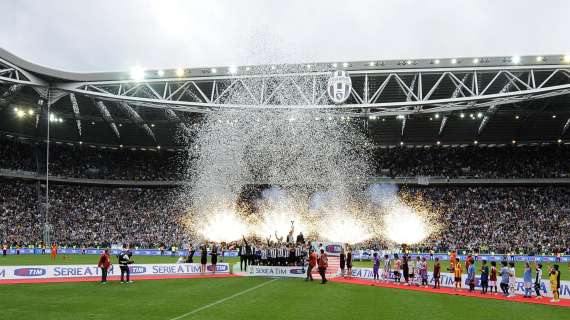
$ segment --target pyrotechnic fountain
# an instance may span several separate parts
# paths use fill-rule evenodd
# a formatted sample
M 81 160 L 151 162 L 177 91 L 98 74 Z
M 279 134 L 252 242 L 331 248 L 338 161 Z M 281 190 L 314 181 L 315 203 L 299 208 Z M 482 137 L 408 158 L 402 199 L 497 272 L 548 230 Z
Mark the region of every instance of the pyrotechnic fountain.
M 366 209 L 362 202 L 371 200 L 361 196 L 364 183 L 373 173 L 370 157 L 370 146 L 365 133 L 360 127 L 364 120 L 341 117 L 336 113 L 315 108 L 274 109 L 251 107 L 208 113 L 192 134 L 189 150 L 193 155 L 188 165 L 191 184 L 181 195 L 189 205 L 193 229 L 204 238 L 216 241 L 238 240 L 244 234 L 250 234 L 265 238 L 276 233 L 285 236 L 293 221 L 297 232 L 302 231 L 330 241 L 356 243 L 379 235 L 378 224 L 393 227 L 392 220 L 382 221 L 381 217 Z M 241 211 L 237 205 L 240 192 L 244 185 L 277 185 L 263 194 L 254 213 Z M 296 105 L 302 103 L 302 88 L 292 82 L 284 83 L 276 98 L 282 105 Z M 250 89 L 237 86 L 230 88 L 227 102 L 238 106 L 251 89 L 256 91 L 256 83 L 250 83 Z M 393 237 L 394 241 L 409 240 Z M 333 195 L 326 199 L 322 195 Z

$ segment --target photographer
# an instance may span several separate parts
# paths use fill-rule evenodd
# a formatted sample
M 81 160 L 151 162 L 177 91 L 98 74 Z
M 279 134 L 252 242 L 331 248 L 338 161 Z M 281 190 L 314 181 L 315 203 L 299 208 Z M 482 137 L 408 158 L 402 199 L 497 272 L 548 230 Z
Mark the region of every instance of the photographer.
M 130 280 L 130 271 L 128 265 L 134 263 L 131 259 L 132 254 L 127 245 L 123 245 L 123 249 L 119 255 L 118 256 L 121 274 L 121 283 L 125 283 L 125 273 L 126 275 L 126 283 L 130 283 L 134 282 Z

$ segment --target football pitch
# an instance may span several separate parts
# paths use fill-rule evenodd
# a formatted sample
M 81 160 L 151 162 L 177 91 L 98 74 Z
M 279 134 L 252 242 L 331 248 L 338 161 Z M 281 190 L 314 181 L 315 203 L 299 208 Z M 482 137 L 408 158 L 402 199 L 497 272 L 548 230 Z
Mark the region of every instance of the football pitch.
M 115 281 L 105 285 L 95 282 L 5 285 L 0 288 L 1 314 L 3 319 L 152 319 L 171 320 L 194 319 L 299 319 L 308 318 L 333 319 L 457 319 L 459 315 L 463 319 L 480 319 L 484 318 L 509 319 L 516 315 L 527 316 L 537 319 L 570 319 L 570 309 L 556 306 L 539 305 L 438 294 L 329 282 L 326 286 L 316 282 L 308 282 L 298 279 L 276 279 L 248 277 L 230 277 L 228 278 L 178 279 L 137 281 L 131 284 L 121 284 Z
M 536 319 L 570 319 L 570 308 L 546 305 L 540 305 L 490 299 L 480 299 L 472 297 L 332 282 L 322 285 L 317 281 L 307 283 L 301 279 L 280 278 L 276 279 L 256 277 L 229 277 L 152 280 L 142 280 L 129 284 L 121 284 L 117 281 L 112 281 L 105 285 L 95 282 L 23 284 L 0 285 L 0 319 L 155 319 L 172 320 L 195 319 L 295 319 L 311 318 L 334 319 L 436 319 L 441 320 L 454 319 L 480 319 L 484 318 L 507 319 L 526 316 Z M 49 264 L 49 256 L 22 256 L 0 257 L 0 263 L 6 265 Z M 95 263 L 97 256 L 77 256 L 59 257 L 55 264 L 84 264 Z M 177 257 L 163 257 L 135 256 L 137 263 L 174 263 Z M 370 262 L 358 262 L 359 266 L 370 266 Z M 236 258 L 224 259 L 230 263 L 236 262 Z

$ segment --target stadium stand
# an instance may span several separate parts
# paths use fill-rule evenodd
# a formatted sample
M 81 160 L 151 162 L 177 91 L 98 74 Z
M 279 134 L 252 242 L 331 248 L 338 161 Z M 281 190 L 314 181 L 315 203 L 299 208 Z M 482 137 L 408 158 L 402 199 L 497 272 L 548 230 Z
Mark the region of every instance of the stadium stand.
M 427 252 L 432 249 L 438 252 L 446 252 L 451 249 L 464 249 L 472 252 L 491 253 L 507 253 L 516 252 L 531 254 L 570 252 L 570 244 L 566 232 L 570 226 L 570 189 L 563 187 L 412 187 L 400 190 L 415 198 L 420 196 L 427 207 L 437 208 L 442 227 L 428 239 L 414 248 L 419 251 Z M 189 239 L 181 220 L 184 214 L 184 207 L 175 205 L 176 188 L 125 188 L 80 186 L 60 184 L 50 186 L 51 207 L 50 215 L 54 230 L 53 241 L 70 246 L 100 246 L 102 238 L 108 243 L 130 243 L 137 247 L 155 248 L 162 244 L 181 246 L 196 239 Z M 43 221 L 39 202 L 43 201 L 43 188 L 33 183 L 5 181 L 0 183 L 0 234 L 6 242 L 23 246 L 41 242 Z M 361 245 L 379 248 L 386 246 L 380 238 Z
M 480 178 L 565 178 L 570 177 L 570 165 L 567 160 L 570 156 L 570 147 L 566 145 L 550 144 L 546 145 L 494 146 L 481 146 L 414 148 L 403 147 L 387 148 L 377 148 L 374 154 L 377 171 L 372 174 L 381 177 L 410 177 L 423 176 L 453 178 L 463 177 Z M 157 181 L 172 181 L 184 179 L 185 173 L 180 164 L 186 164 L 187 153 L 180 151 L 146 151 L 115 148 L 104 149 L 51 143 L 50 149 L 50 174 L 64 177 L 90 179 Z M 34 144 L 13 139 L 0 139 L 0 169 L 6 169 L 35 172 L 39 169 L 45 171 L 45 144 Z

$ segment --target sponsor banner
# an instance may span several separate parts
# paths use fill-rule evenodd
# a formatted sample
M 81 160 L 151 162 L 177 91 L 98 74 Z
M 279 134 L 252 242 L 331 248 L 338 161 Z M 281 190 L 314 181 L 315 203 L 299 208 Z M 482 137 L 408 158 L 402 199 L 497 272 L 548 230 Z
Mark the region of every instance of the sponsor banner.
M 535 262 L 560 263 L 570 262 L 570 256 L 562 256 L 558 258 L 552 255 L 548 256 L 502 255 L 479 255 L 475 257 L 477 261 L 483 260 L 492 261 L 502 261 L 504 260 L 516 262 L 522 262 L 526 261 Z M 188 256 L 187 250 L 182 249 L 175 252 L 168 250 L 161 251 L 157 249 L 137 249 L 132 251 L 133 255 L 146 256 Z M 79 254 L 98 255 L 102 253 L 104 249 L 87 248 L 84 253 L 82 248 L 59 248 L 57 254 Z M 322 244 L 327 254 L 331 256 L 339 256 L 342 244 L 326 242 L 314 241 L 313 246 L 316 251 L 318 244 Z M 376 251 L 370 250 L 353 250 L 353 259 L 357 261 L 362 260 L 371 260 L 372 254 Z M 432 260 L 436 257 L 443 261 L 449 261 L 449 254 L 434 253 L 432 257 L 429 253 L 423 253 L 415 254 L 409 254 L 414 260 L 416 256 L 425 257 Z M 42 254 L 42 250 L 38 248 L 31 249 L 29 248 L 20 248 L 18 254 Z M 224 257 L 237 257 L 239 253 L 235 250 L 224 251 Z M 17 255 L 17 250 L 13 248 L 7 250 L 7 254 L 12 255 Z M 122 249 L 111 249 L 109 254 L 116 255 L 120 253 Z M 379 250 L 380 255 L 388 254 L 393 258 L 393 254 Z M 464 262 L 468 255 L 457 255 Z M 44 253 L 50 255 L 50 250 L 48 247 Z M 199 256 L 200 252 L 196 251 L 194 256 Z M 397 253 L 401 256 L 403 254 Z
M 145 256 L 188 256 L 188 250 L 181 250 L 174 252 L 166 250 L 161 253 L 161 251 L 157 249 L 138 249 L 130 251 L 134 254 L 132 255 Z M 83 253 L 83 249 L 77 248 L 61 248 L 57 250 L 58 254 L 76 254 L 99 255 L 103 252 L 103 249 L 86 248 Z M 42 250 L 38 248 L 33 249 L 27 248 L 19 248 L 19 254 L 34 254 L 38 255 L 42 254 Z M 230 251 L 224 251 L 224 257 L 237 257 L 238 255 L 237 251 L 234 250 Z M 18 255 L 18 249 L 7 249 L 7 254 L 12 255 Z M 110 255 L 118 255 L 123 249 L 110 249 Z M 49 255 L 51 251 L 49 248 L 44 251 L 44 254 Z M 194 256 L 200 256 L 200 252 L 196 250 Z M 221 257 L 221 252 L 218 256 Z
M 373 272 L 372 268 L 356 268 L 352 270 L 352 276 L 356 278 L 373 280 Z M 443 287 L 454 287 L 454 275 L 451 273 L 441 273 L 440 280 L 440 285 Z M 560 292 L 560 297 L 563 298 L 570 299 L 570 281 L 561 281 Z M 541 282 L 541 293 L 543 296 L 552 297 L 552 293 L 550 283 L 548 280 L 543 279 Z M 524 283 L 522 278 L 518 278 L 515 286 L 517 295 L 518 294 L 524 295 Z M 467 289 L 469 288 L 467 281 L 467 274 L 462 274 L 462 288 Z M 433 273 L 428 271 L 428 278 L 430 287 L 434 285 Z M 476 290 L 481 290 L 481 289 L 479 276 L 476 276 L 476 282 L 475 280 Z M 498 292 L 501 293 L 500 284 L 500 276 L 498 283 L 497 281 Z M 390 280 L 394 281 L 394 274 L 390 273 Z M 535 297 L 534 284 L 533 282 L 532 293 Z M 403 276 L 401 278 L 401 282 L 405 282 Z M 379 270 L 381 276 L 382 278 L 382 270 Z M 409 283 L 413 283 L 412 277 Z
M 307 269 L 302 267 L 291 267 L 269 266 L 261 266 L 249 265 L 244 275 L 249 276 L 254 276 L 277 277 L 288 277 L 305 278 Z M 236 264 L 236 265 L 239 270 L 239 264 Z M 233 270 L 237 270 L 235 266 Z
M 326 254 L 330 256 L 339 256 L 341 251 L 342 245 L 342 243 L 338 242 L 315 241 L 314 241 L 311 242 L 311 243 L 314 250 L 317 251 L 319 250 L 319 244 L 322 244 L 322 249 L 324 249 Z
M 4 280 L 43 279 L 60 279 L 73 278 L 100 277 L 101 273 L 101 269 L 94 265 L 52 265 L 48 266 L 10 266 L 0 267 L 0 283 Z M 200 264 L 184 264 L 134 264 L 129 266 L 132 276 L 136 277 L 137 275 L 152 276 L 195 275 L 200 275 Z M 216 274 L 230 274 L 229 264 L 225 263 L 216 264 Z M 113 276 L 120 275 L 120 269 L 118 265 L 114 265 L 109 269 L 108 276 Z M 212 273 L 212 265 L 207 265 L 207 272 Z

